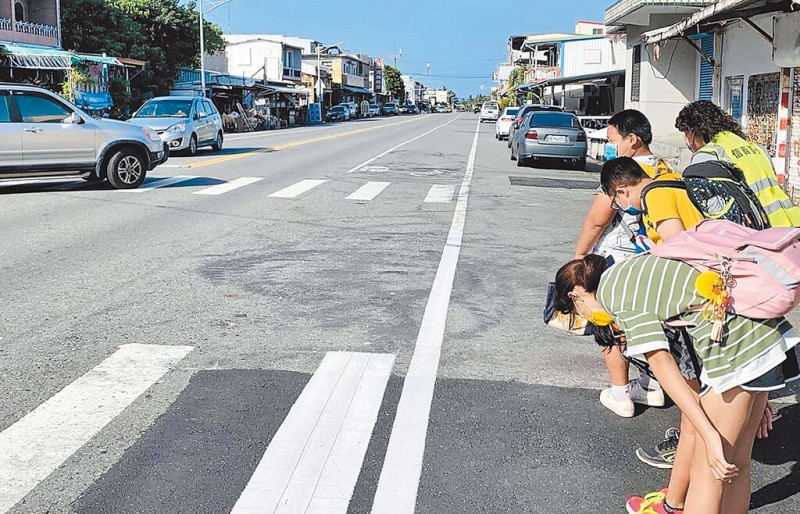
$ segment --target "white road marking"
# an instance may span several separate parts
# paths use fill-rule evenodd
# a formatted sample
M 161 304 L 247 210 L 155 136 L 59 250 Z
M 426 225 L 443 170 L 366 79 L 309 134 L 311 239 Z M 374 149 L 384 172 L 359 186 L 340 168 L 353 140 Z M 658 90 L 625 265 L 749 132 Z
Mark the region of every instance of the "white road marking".
M 359 475 L 395 358 L 394 355 L 341 352 L 332 352 L 327 354 L 272 439 L 263 457 L 232 510 L 232 514 L 322 512 L 327 514 L 346 513 Z
M 376 160 L 381 158 L 396 150 L 421 138 L 441 128 L 450 124 L 459 119 L 462 115 L 460 115 L 447 122 L 411 139 L 401 143 L 378 155 L 370 159 L 347 171 L 347 173 L 352 173 L 358 171 L 365 166 L 370 164 Z
M 430 412 L 453 283 L 459 258 L 465 223 L 470 185 L 473 176 L 479 135 L 481 126 L 479 122 L 476 130 L 464 177 L 460 189 L 451 226 L 423 317 L 410 366 L 405 379 L 372 509 L 375 514 L 393 513 L 408 514 L 414 513 L 421 472 Z
M 390 185 L 390 182 L 367 182 L 367 183 L 345 198 L 351 200 L 371 201 L 381 193 L 384 189 Z
M 0 512 L 5 512 L 16 504 L 142 394 L 160 379 L 194 348 L 187 346 L 174 346 L 127 344 L 119 347 L 116 352 L 21 419 L 0 433 L 0 454 L 2 461 L 0 468 Z
M 450 203 L 455 191 L 455 185 L 433 185 L 430 189 L 424 201 L 426 203 Z
M 220 195 L 231 191 L 254 183 L 263 180 L 263 177 L 243 177 L 225 183 L 209 187 L 193 193 L 199 195 Z
M 135 189 L 124 189 L 118 191 L 134 193 L 144 193 L 156 189 L 169 186 L 197 178 L 197 176 L 183 175 L 178 176 L 155 180 L 147 182 Z
M 268 196 L 275 198 L 294 198 L 328 181 L 327 180 L 307 179 L 299 182 L 270 195 Z

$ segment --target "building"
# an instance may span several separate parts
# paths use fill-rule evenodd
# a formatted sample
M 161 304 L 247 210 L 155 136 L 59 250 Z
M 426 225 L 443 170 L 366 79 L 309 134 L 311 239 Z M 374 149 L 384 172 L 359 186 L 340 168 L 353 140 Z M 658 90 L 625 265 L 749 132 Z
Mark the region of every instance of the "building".
M 0 41 L 4 41 L 50 48 L 61 48 L 60 5 L 60 0 L 3 0 L 0 4 Z
M 375 96 L 375 61 L 364 54 L 349 54 L 342 52 L 339 48 L 334 46 L 326 49 L 325 53 L 320 55 L 308 54 L 303 54 L 303 72 L 307 83 L 316 93 L 319 87 L 317 80 L 321 75 L 324 107 L 329 107 L 344 102 L 351 102 L 360 103 L 364 101 L 371 101 Z M 379 76 L 382 89 L 382 67 Z
M 424 100 L 424 93 L 426 89 L 424 85 L 410 76 L 408 75 L 402 75 L 401 77 L 405 86 L 405 100 L 417 104 Z
M 603 35 L 605 32 L 605 25 L 603 22 L 589 21 L 583 21 L 583 20 L 576 22 L 574 30 L 575 34 L 586 35 Z
M 207 55 L 205 59 L 205 66 L 207 70 L 230 75 L 260 80 L 266 83 L 271 83 L 289 86 L 298 86 L 302 84 L 301 76 L 302 70 L 302 57 L 303 51 L 301 47 L 291 45 L 285 42 L 267 39 L 261 36 L 231 36 L 225 35 L 226 46 L 224 50 L 213 55 Z

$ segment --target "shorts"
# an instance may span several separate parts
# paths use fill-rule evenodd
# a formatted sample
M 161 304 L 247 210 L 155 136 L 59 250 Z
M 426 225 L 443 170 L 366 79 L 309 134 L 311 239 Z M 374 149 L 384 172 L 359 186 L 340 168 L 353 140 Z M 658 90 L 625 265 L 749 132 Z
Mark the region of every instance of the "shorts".
M 795 346 L 786 352 L 786 359 L 782 362 L 755 379 L 739 386 L 742 390 L 753 392 L 765 392 L 778 390 L 786 387 L 788 383 L 800 379 L 800 364 Z M 710 390 L 710 386 L 704 384 L 700 389 L 700 397 Z

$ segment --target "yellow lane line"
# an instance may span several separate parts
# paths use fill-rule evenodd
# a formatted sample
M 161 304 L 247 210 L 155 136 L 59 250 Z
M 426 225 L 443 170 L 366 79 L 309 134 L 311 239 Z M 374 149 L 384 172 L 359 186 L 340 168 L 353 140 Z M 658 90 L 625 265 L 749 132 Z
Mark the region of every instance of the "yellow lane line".
M 370 127 L 329 135 L 280 144 L 256 150 L 214 158 L 186 165 L 187 168 L 196 168 L 226 162 L 233 160 L 251 156 L 300 146 L 339 138 L 367 132 L 418 121 L 428 117 L 426 116 L 422 118 L 415 118 L 399 122 L 382 125 L 375 127 Z

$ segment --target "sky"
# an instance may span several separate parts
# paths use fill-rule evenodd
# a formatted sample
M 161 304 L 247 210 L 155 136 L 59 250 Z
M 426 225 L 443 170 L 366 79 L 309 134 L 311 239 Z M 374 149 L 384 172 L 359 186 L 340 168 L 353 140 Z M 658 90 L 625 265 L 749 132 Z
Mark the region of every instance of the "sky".
M 509 36 L 549 32 L 572 32 L 577 20 L 602 21 L 605 8 L 612 4 L 612 0 L 507 0 L 497 2 L 486 0 L 403 0 L 394 2 L 367 0 L 234 0 L 207 14 L 206 18 L 220 26 L 225 34 L 278 34 L 314 39 L 328 45 L 344 41 L 342 48 L 349 52 L 384 58 L 386 63 L 392 64 L 396 55 L 399 69 L 429 87 L 447 87 L 463 97 L 488 93 L 493 84 L 492 75 L 498 64 L 506 61 L 507 40 Z M 204 0 L 204 11 L 214 5 L 215 0 Z M 431 71 L 427 77 L 426 66 L 429 62 Z

